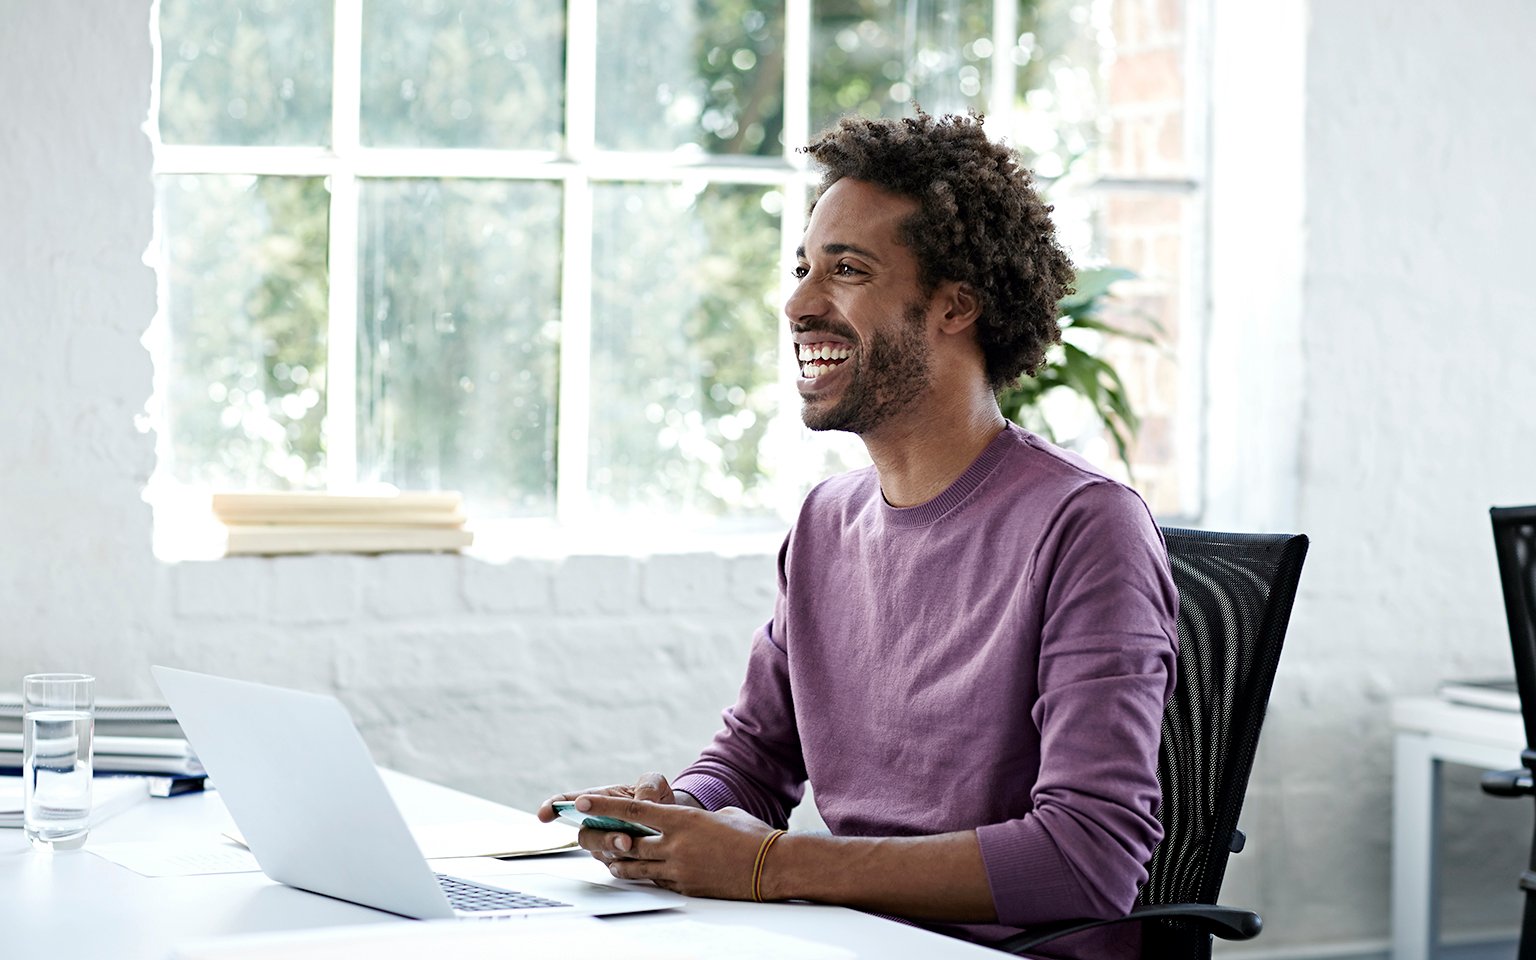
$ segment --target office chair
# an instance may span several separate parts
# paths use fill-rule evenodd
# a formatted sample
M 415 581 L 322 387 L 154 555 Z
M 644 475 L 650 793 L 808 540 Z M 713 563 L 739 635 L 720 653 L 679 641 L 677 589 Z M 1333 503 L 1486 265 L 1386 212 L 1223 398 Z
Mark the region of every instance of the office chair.
M 1521 754 L 1523 768 L 1516 770 L 1485 773 L 1481 779 L 1482 790 L 1491 795 L 1507 797 L 1527 797 L 1536 796 L 1536 725 L 1536 506 L 1492 508 L 1490 512 L 1514 662 L 1516 679 L 1526 732 L 1527 747 Z M 1519 878 L 1519 886 L 1526 893 L 1518 960 L 1536 960 L 1536 836 L 1533 843 L 1528 867 Z
M 1213 935 L 1232 940 L 1248 940 L 1259 934 L 1263 921 L 1255 911 L 1216 905 L 1229 854 L 1243 849 L 1245 837 L 1236 827 L 1309 540 L 1305 535 L 1255 535 L 1164 529 L 1174 580 L 1179 594 L 1177 684 L 1164 713 L 1158 775 L 1163 794 L 1159 817 L 1166 833 L 1153 857 L 1135 907 L 1127 916 L 1106 920 L 1061 921 L 1033 927 L 993 946 L 1019 955 L 1060 936 L 1103 925 L 1134 920 L 1143 923 L 1143 956 L 1160 960 L 1209 960 Z

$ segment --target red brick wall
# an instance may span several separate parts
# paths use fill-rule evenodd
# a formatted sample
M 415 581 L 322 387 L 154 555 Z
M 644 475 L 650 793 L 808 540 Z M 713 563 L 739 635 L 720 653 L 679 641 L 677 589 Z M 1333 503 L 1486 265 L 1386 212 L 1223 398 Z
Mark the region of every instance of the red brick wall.
M 1196 400 L 1183 394 L 1184 365 L 1199 363 L 1197 342 L 1187 334 L 1183 287 L 1188 270 L 1186 241 L 1202 220 L 1200 194 L 1166 190 L 1110 189 L 1100 194 L 1097 227 L 1103 253 L 1111 264 L 1134 270 L 1139 278 L 1119 284 L 1110 322 L 1156 337 L 1157 348 L 1112 340 L 1104 352 L 1124 378 L 1133 407 L 1142 417 L 1141 434 L 1131 453 L 1135 483 L 1158 515 L 1171 516 L 1185 511 L 1195 477 L 1180 476 L 1179 445 L 1197 442 L 1197 437 L 1183 435 L 1181 416 Z M 1186 41 L 1185 0 L 1114 0 L 1112 26 L 1116 46 L 1107 68 L 1104 109 L 1108 122 L 1098 167 L 1102 177 L 1186 181 L 1193 172 L 1185 150 Z

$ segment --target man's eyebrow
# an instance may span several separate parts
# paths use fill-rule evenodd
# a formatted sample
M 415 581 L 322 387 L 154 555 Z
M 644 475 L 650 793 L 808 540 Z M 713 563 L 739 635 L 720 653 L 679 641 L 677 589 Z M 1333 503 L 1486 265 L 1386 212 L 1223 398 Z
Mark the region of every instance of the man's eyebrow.
M 880 258 L 868 250 L 852 244 L 834 242 L 825 244 L 821 248 L 824 253 L 831 255 L 846 253 L 852 253 L 859 256 L 877 263 L 881 262 Z M 804 259 L 806 254 L 806 247 L 802 245 L 796 249 L 796 259 Z

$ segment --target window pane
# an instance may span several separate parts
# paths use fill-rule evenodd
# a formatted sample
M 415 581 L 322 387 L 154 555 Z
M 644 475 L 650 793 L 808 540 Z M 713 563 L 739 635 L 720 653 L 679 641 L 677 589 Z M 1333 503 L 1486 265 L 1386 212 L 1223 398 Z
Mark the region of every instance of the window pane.
M 767 515 L 771 509 L 760 445 L 776 407 L 778 267 L 780 192 L 762 187 L 611 184 L 594 188 L 592 415 L 589 478 L 592 500 L 601 509 L 740 516 Z
M 1078 265 L 1105 265 L 1132 270 L 1137 277 L 1117 285 L 1103 317 L 1108 323 L 1153 337 L 1156 347 L 1126 339 L 1076 335 L 1120 372 L 1133 408 L 1143 419 L 1139 439 L 1131 448 L 1132 478 L 1159 516 L 1188 515 L 1199 508 L 1199 331 L 1186 304 L 1188 285 L 1196 280 L 1188 246 L 1200 236 L 1204 200 L 1196 185 L 1179 183 L 1192 175 L 1184 138 L 1184 30 L 1181 4 L 1146 4 L 1124 0 L 1043 0 L 1027 12 L 1021 6 L 1021 36 L 1013 57 L 1018 66 L 1022 108 L 1009 135 L 1041 174 L 1061 177 L 1050 188 L 1058 229 Z M 1108 470 L 1124 472 L 1109 438 L 1085 421 L 1083 406 L 1058 397 L 1047 405 L 1058 436 Z M 1106 184 L 1099 179 L 1165 181 L 1134 190 Z
M 814 5 L 810 118 L 813 132 L 829 126 L 845 114 L 902 116 L 910 114 L 909 102 L 915 98 L 929 114 L 984 112 L 990 75 L 992 0 L 913 0 L 897 4 L 884 0 L 825 0 Z
M 1106 263 L 1133 271 L 1136 277 L 1116 284 L 1100 318 L 1107 324 L 1154 339 L 1155 345 L 1085 332 L 1068 335 L 1072 341 L 1112 364 L 1122 377 L 1132 409 L 1142 418 L 1141 430 L 1130 454 L 1133 482 L 1158 516 L 1186 514 L 1197 505 L 1196 473 L 1179 459 L 1197 448 L 1198 331 L 1185 321 L 1184 297 L 1188 271 L 1186 239 L 1198 226 L 1200 199 L 1182 194 L 1124 190 L 1053 193 L 1055 216 L 1065 238 L 1088 238 L 1087 246 L 1071 250 L 1078 264 Z M 1124 474 L 1110 437 L 1088 421 L 1084 405 L 1058 398 L 1046 406 L 1059 440 L 1083 452 L 1099 466 Z
M 160 135 L 167 144 L 253 145 L 324 145 L 329 142 L 333 27 L 331 3 L 312 0 L 254 0 L 214 3 L 191 0 L 161 0 L 159 22 L 162 49 Z
M 1112 16 L 1114 50 L 1106 72 L 1107 93 L 1102 108 L 1106 130 L 1102 171 L 1107 176 L 1188 177 L 1191 171 L 1184 139 L 1185 87 L 1185 35 L 1182 3 L 1165 3 L 1148 5 L 1116 0 Z
M 598 21 L 596 135 L 600 149 L 666 151 L 697 144 L 709 153 L 778 156 L 782 153 L 784 11 L 780 0 L 599 0 Z
M 555 150 L 561 147 L 564 76 L 564 17 L 561 4 L 540 0 L 369 0 L 363 7 L 362 143 L 374 146 L 456 147 Z
M 321 486 L 322 459 L 321 421 L 325 411 L 327 195 L 322 180 L 271 177 L 191 175 L 161 177 L 158 183 L 168 295 L 164 307 L 171 335 L 162 424 L 169 433 L 172 475 L 181 482 L 211 486 L 285 489 Z
M 1016 104 L 1007 130 L 997 130 L 1027 158 L 1037 176 L 1055 178 L 1070 172 L 1079 176 L 1098 174 L 1105 68 L 1112 54 L 1114 38 L 1109 26 L 1109 12 L 1101 0 L 1019 0 L 1017 41 L 1011 48 L 1000 52 L 995 59 L 1016 71 Z
M 1179 3 L 1148 4 L 1131 0 L 1020 0 L 1020 40 L 1007 54 L 1017 66 L 1018 111 L 1006 136 L 1032 159 L 1032 168 L 1044 177 L 1187 178 L 1193 173 L 1185 143 L 1185 97 L 1186 83 L 1184 5 Z
M 478 517 L 549 515 L 553 510 L 562 191 L 558 184 L 541 182 L 394 180 L 365 182 L 361 189 L 359 291 L 358 458 L 359 478 L 413 488 L 449 488 L 463 491 Z

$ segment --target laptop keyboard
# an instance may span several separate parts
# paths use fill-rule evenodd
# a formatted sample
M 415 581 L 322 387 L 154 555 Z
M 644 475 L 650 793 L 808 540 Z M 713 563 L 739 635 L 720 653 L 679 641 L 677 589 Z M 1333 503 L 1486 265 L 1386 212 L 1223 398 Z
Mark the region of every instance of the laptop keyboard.
M 436 874 L 439 883 L 454 909 L 470 912 L 572 906 L 567 903 L 510 890 L 470 882 L 459 878 L 441 874 Z

